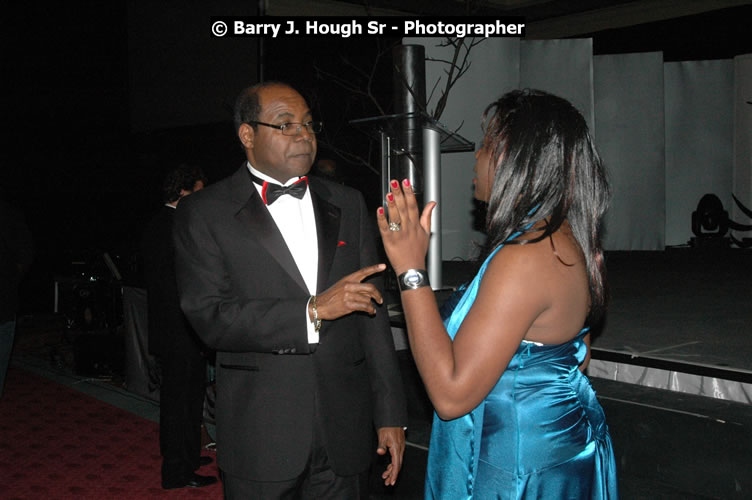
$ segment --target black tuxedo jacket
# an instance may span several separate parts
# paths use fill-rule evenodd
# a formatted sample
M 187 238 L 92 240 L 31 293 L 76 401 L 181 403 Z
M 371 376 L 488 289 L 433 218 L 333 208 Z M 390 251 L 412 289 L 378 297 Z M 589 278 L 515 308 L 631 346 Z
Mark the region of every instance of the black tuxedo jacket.
M 335 472 L 342 476 L 365 471 L 374 453 L 374 427 L 406 426 L 407 417 L 402 383 L 384 305 L 374 318 L 357 312 L 334 321 L 324 321 L 320 333 L 320 342 L 314 350 L 308 345 L 306 304 L 310 296 L 291 254 L 251 180 L 245 164 L 235 174 L 182 200 L 177 211 L 175 230 L 176 264 L 181 306 L 203 341 L 217 352 L 217 430 L 218 464 L 226 474 L 252 480 L 276 481 L 290 479 L 301 473 L 309 456 L 316 410 L 322 423 L 327 450 Z M 372 218 L 359 192 L 315 177 L 309 178 L 318 236 L 318 294 L 346 275 L 378 261 Z
M 149 352 L 154 355 L 180 355 L 188 350 L 190 353 L 199 352 L 202 346 L 180 308 L 174 262 L 174 249 L 172 233 L 175 209 L 164 205 L 147 225 L 142 238 L 141 247 L 144 264 L 144 277 L 147 291 L 148 311 L 148 344 Z

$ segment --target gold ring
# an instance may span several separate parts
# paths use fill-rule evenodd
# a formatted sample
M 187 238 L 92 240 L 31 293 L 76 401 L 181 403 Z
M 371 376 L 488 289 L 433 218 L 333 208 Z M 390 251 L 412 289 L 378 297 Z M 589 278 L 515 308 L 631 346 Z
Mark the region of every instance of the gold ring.
M 390 222 L 388 227 L 390 231 L 400 231 L 401 229 L 400 223 L 394 222 Z

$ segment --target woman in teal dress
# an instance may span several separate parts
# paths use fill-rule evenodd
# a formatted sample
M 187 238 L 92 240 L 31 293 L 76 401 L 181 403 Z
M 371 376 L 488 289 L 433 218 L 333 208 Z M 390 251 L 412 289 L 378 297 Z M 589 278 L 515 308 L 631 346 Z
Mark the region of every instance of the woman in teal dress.
M 483 114 L 484 142 L 475 155 L 475 198 L 488 203 L 486 224 L 487 240 L 481 253 L 479 270 L 444 323 L 424 272 L 430 231 L 430 215 L 436 204 L 430 201 L 420 215 L 410 182 L 393 182 L 387 198 L 388 216 L 380 207 L 377 218 L 387 255 L 398 277 L 411 351 L 436 412 L 430 442 L 425 497 L 429 499 L 597 499 L 618 497 L 614 455 L 604 413 L 586 376 L 582 373 L 589 357 L 588 325 L 598 321 L 606 310 L 605 272 L 599 232 L 609 196 L 605 174 L 582 115 L 567 101 L 537 90 L 512 91 L 491 104 Z

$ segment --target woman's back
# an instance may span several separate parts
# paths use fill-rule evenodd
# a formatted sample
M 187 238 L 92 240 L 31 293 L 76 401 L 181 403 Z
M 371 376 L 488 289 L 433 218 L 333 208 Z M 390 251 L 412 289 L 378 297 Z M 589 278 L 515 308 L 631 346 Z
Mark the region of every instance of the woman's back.
M 487 397 L 484 404 L 482 434 L 475 491 L 477 498 L 495 498 L 500 495 L 505 498 L 600 498 L 593 491 L 606 490 L 612 470 L 601 470 L 602 464 L 609 464 L 612 451 L 604 414 L 587 379 L 577 368 L 584 358 L 587 348 L 583 340 L 584 330 L 573 339 L 563 344 L 539 346 L 531 343 L 523 342 L 499 382 Z
M 580 331 L 586 320 L 590 304 L 589 285 L 582 251 L 573 236 L 570 227 L 565 221 L 560 228 L 549 237 L 537 242 L 524 244 L 506 244 L 496 255 L 490 264 L 484 279 L 497 279 L 497 272 L 506 266 L 523 265 L 528 269 L 525 286 L 538 296 L 540 312 L 533 322 L 525 336 L 526 340 L 546 344 L 558 344 L 570 340 Z M 541 231 L 535 229 L 541 224 L 537 225 L 514 241 L 530 240 L 539 236 Z M 509 263 L 499 262 L 507 259 Z
M 536 338 L 527 338 L 520 343 L 497 383 L 480 404 L 466 416 L 448 421 L 434 418 L 430 450 L 443 450 L 430 454 L 426 486 L 426 498 L 605 498 L 616 490 L 613 454 L 604 414 L 587 379 L 578 368 L 587 356 L 587 328 L 581 328 L 586 315 L 589 293 L 583 264 L 575 261 L 577 246 L 570 246 L 554 233 L 554 243 L 558 258 L 547 240 L 525 245 L 507 245 L 495 253 L 468 290 L 470 294 L 492 276 L 490 272 L 502 273 L 510 266 L 524 265 L 527 271 L 535 274 L 536 286 L 548 305 L 543 311 Z M 461 303 L 446 324 L 461 321 L 473 304 Z M 555 339 L 559 336 L 568 336 L 564 340 L 544 344 L 539 339 Z M 577 320 L 581 323 L 571 335 L 570 326 Z M 556 327 L 557 318 L 567 326 Z M 567 309 L 573 311 L 569 318 Z

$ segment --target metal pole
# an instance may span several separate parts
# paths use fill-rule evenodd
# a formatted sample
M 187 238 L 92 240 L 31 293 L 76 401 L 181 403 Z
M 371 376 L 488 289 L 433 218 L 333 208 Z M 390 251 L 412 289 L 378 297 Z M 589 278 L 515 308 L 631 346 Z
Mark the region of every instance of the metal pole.
M 385 210 L 387 209 L 385 199 L 386 195 L 389 190 L 389 185 L 391 173 L 391 162 L 390 149 L 391 143 L 390 138 L 383 130 L 379 132 L 381 155 L 381 189 L 382 193 L 381 202 Z
M 395 110 L 396 114 L 407 114 L 412 115 L 400 124 L 396 147 L 394 177 L 400 180 L 408 178 L 418 193 L 423 192 L 420 176 L 420 132 L 422 119 L 418 115 L 425 111 L 426 103 L 425 76 L 425 47 L 421 45 L 399 45 L 393 48 L 393 61 L 396 68 L 393 77 L 393 83 Z
M 423 147 L 423 168 L 425 180 L 425 202 L 434 201 L 439 202 L 441 195 L 441 177 L 440 168 L 441 164 L 440 137 L 439 131 L 426 126 L 422 131 Z M 441 206 L 437 206 L 433 211 L 431 218 L 431 233 L 429 244 L 427 263 L 429 280 L 433 289 L 437 290 L 443 287 L 442 277 L 441 220 Z

